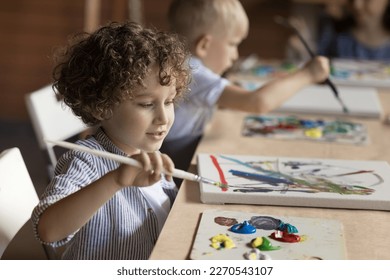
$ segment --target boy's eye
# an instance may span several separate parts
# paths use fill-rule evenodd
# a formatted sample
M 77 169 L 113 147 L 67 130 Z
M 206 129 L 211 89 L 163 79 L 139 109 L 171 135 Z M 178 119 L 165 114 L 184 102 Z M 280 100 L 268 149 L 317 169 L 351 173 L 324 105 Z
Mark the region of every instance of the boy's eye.
M 172 100 L 168 100 L 164 103 L 167 105 L 174 104 L 175 103 L 175 99 L 170 99 Z
M 155 106 L 155 103 L 153 102 L 139 102 L 141 103 L 137 103 L 137 105 L 143 108 L 151 108 Z M 174 98 L 167 100 L 163 103 L 168 106 L 169 105 L 174 104 L 175 100 Z
M 153 106 L 153 103 L 139 103 L 138 105 L 144 108 L 149 108 Z

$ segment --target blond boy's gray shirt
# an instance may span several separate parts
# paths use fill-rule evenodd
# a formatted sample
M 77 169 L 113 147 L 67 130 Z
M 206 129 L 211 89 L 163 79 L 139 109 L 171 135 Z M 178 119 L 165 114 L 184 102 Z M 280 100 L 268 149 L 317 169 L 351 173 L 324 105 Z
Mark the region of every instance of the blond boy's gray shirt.
M 215 109 L 215 106 L 219 98 L 229 81 L 205 67 L 199 59 L 192 57 L 190 60 L 190 65 L 192 69 L 192 81 L 190 85 L 190 92 L 176 105 L 175 112 L 175 121 L 169 133 L 166 138 L 166 141 L 174 140 L 185 137 L 198 137 L 202 135 L 207 124 L 211 118 Z

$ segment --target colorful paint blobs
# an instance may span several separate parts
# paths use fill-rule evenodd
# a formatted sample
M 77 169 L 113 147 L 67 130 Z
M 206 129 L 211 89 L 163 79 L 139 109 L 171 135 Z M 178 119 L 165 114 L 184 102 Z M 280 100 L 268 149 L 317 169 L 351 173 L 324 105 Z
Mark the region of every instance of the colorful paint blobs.
M 368 136 L 366 128 L 361 124 L 348 121 L 338 120 L 339 119 L 325 121 L 321 119 L 303 119 L 298 117 L 292 116 L 262 115 L 253 115 L 245 117 L 242 133 L 244 136 L 253 137 L 265 137 L 281 139 L 288 139 L 292 140 L 296 139 L 301 140 L 308 140 L 354 144 L 366 144 L 368 140 Z
M 263 215 L 256 213 L 251 213 L 236 211 L 228 211 L 213 209 L 203 211 L 190 255 L 190 259 L 215 260 L 282 260 L 305 259 L 345 259 L 345 247 L 341 223 L 335 220 L 286 216 Z M 233 232 L 225 224 L 221 225 L 221 221 L 230 221 L 234 219 L 240 222 L 236 225 L 247 225 L 253 217 L 265 217 L 274 224 L 266 223 L 266 229 L 257 229 L 252 233 Z M 290 233 L 275 228 L 279 228 L 284 225 L 291 225 L 291 227 L 300 229 L 299 235 L 295 233 Z
M 269 216 L 253 216 L 250 220 L 235 224 L 230 229 L 232 232 L 240 234 L 252 234 L 256 232 L 256 228 L 266 230 L 277 230 L 269 235 L 273 239 L 284 242 L 293 243 L 301 241 L 301 236 L 291 233 L 292 232 L 297 233 L 298 231 L 295 226 L 283 222 L 279 219 L 274 218 Z M 278 246 L 272 246 L 271 242 L 265 237 L 255 237 L 251 242 L 251 246 L 258 249 L 262 251 L 278 250 L 282 247 Z M 218 221 L 222 219 L 226 220 L 231 218 L 218 217 Z M 213 236 L 212 240 L 216 238 Z
M 229 229 L 233 232 L 239 234 L 252 234 L 256 233 L 256 228 L 267 230 L 272 230 L 284 228 L 287 231 L 277 230 L 270 235 L 271 238 L 279 241 L 291 243 L 298 242 L 301 240 L 300 236 L 289 232 L 287 230 L 297 232 L 297 228 L 289 224 L 284 223 L 279 219 L 267 216 L 253 216 L 250 220 L 235 224 Z M 211 247 L 218 249 L 224 248 L 229 249 L 235 247 L 234 243 L 227 235 L 219 234 L 211 238 Z M 271 242 L 265 237 L 256 237 L 251 242 L 251 246 L 261 251 L 281 250 L 281 246 L 273 246 Z M 222 221 L 224 226 L 226 221 L 230 222 L 236 219 L 221 217 L 216 217 L 213 221 L 221 225 Z M 247 256 L 254 257 L 253 252 Z M 256 258 L 260 257 L 256 254 L 255 254 Z

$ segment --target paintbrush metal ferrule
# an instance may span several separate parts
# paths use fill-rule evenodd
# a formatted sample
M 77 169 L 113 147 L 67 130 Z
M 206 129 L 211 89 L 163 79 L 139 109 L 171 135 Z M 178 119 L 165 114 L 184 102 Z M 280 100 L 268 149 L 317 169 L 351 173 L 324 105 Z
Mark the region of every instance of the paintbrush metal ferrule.
M 225 184 L 222 183 L 217 181 L 202 177 L 198 175 L 196 175 L 197 177 L 197 181 L 200 182 L 216 186 L 222 188 L 226 188 L 230 187 L 229 185 Z
M 219 183 L 213 180 L 202 177 L 198 175 L 196 176 L 198 177 L 197 180 L 199 182 L 200 182 L 208 184 L 216 185 Z

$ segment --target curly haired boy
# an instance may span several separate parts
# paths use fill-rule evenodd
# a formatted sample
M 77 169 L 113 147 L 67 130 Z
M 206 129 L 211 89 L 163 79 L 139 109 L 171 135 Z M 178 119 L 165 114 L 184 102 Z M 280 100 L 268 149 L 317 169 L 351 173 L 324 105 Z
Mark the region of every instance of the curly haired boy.
M 55 175 L 32 214 L 32 220 L 37 238 L 43 243 L 55 247 L 67 245 L 62 257 L 64 259 L 148 259 L 176 195 L 177 189 L 170 176 L 162 174 L 163 169 L 169 172 L 174 168 L 173 160 L 158 151 L 174 120 L 174 102 L 186 92 L 190 77 L 187 52 L 184 46 L 175 35 L 144 28 L 135 23 L 111 23 L 90 34 L 83 34 L 75 36 L 69 45 L 63 49 L 53 72 L 54 80 L 53 86 L 57 94 L 85 123 L 99 127 L 94 135 L 84 140 L 79 140 L 77 144 L 94 149 L 134 158 L 143 164 L 143 169 L 121 164 L 112 160 L 95 156 L 85 152 L 69 151 L 60 158 L 55 170 Z

